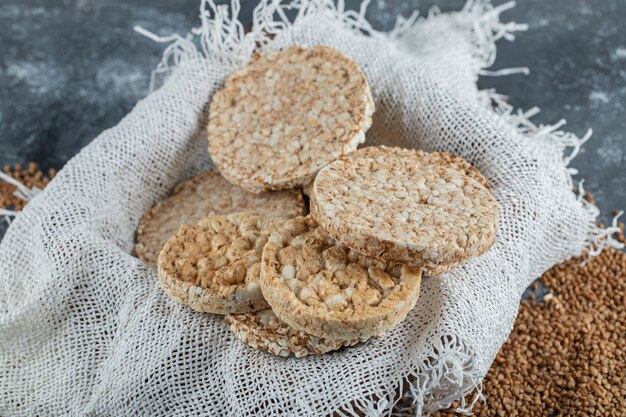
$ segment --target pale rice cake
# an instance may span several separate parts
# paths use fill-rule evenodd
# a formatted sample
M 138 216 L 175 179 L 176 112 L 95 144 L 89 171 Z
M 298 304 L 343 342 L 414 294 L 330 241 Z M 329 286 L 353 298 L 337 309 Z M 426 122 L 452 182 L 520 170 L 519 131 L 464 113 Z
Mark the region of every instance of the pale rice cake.
M 315 179 L 311 200 L 311 213 L 326 233 L 357 252 L 382 259 L 424 267 L 429 274 L 441 273 L 457 264 L 481 255 L 490 248 L 495 240 L 499 216 L 498 204 L 490 191 L 472 169 L 455 159 L 429 155 L 416 151 L 407 152 L 379 147 L 349 157 L 336 161 L 322 169 Z
M 396 147 L 390 147 L 383 145 L 372 146 L 361 148 L 344 156 L 348 158 L 358 156 L 369 156 L 374 157 L 383 154 L 391 154 L 395 156 L 406 156 L 418 158 L 425 163 L 447 164 L 455 168 L 463 171 L 469 176 L 476 180 L 487 188 L 490 188 L 487 181 L 479 170 L 463 159 L 446 151 L 428 153 L 421 150 Z M 302 191 L 306 196 L 311 197 L 314 179 L 302 187 Z
M 139 222 L 136 233 L 135 254 L 149 265 L 156 268 L 158 256 L 166 241 L 176 233 L 182 224 L 195 224 L 204 217 L 214 214 L 227 214 L 246 211 L 254 212 L 264 215 L 275 216 L 294 217 L 305 213 L 305 204 L 300 190 L 288 190 L 253 194 L 226 181 L 217 170 L 209 171 L 190 178 L 178 184 L 173 191 L 172 195 L 148 209 Z
M 264 296 L 277 317 L 296 330 L 328 340 L 351 340 L 379 336 L 404 320 L 418 299 L 421 281 L 421 269 L 395 263 L 390 263 L 361 255 L 347 248 L 328 236 L 310 216 L 290 219 L 273 232 L 263 251 L 260 285 Z
M 247 65 L 228 78 L 223 89 L 215 94 L 210 105 L 208 132 L 209 154 L 226 179 L 252 192 L 285 189 L 306 185 L 323 166 L 357 148 L 365 139 L 365 133 L 371 125 L 374 103 L 366 78 L 357 64 L 339 51 L 323 46 L 316 46 L 310 49 L 299 46 L 292 46 L 278 52 L 270 52 L 257 56 Z

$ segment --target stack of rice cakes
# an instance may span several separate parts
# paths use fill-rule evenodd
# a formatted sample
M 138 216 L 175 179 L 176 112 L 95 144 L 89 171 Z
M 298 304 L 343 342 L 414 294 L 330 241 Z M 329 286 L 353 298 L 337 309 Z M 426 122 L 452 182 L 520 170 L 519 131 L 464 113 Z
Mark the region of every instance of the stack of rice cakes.
M 488 250 L 495 240 L 499 217 L 498 206 L 483 175 L 473 166 L 452 154 L 381 146 L 358 149 L 372 123 L 374 103 L 367 80 L 356 63 L 338 51 L 321 45 L 313 48 L 293 47 L 256 56 L 248 65 L 231 75 L 211 100 L 207 147 L 217 169 L 188 179 L 177 186 L 170 197 L 150 208 L 138 224 L 135 251 L 146 263 L 157 268 L 163 289 L 175 300 L 199 312 L 225 315 L 226 322 L 241 341 L 255 348 L 281 356 L 321 354 L 379 337 L 404 320 L 418 300 L 422 275 L 438 275 Z M 303 187 L 310 198 L 310 215 L 304 201 Z

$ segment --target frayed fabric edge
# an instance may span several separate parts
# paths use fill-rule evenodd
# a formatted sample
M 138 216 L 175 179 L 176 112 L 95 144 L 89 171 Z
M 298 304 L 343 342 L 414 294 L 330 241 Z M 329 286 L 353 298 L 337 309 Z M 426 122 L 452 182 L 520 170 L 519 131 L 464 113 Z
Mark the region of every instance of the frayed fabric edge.
M 230 5 L 216 5 L 213 0 L 201 0 L 200 13 L 201 25 L 183 37 L 179 35 L 159 36 L 141 27 L 134 27 L 137 32 L 157 42 L 169 43 L 158 66 L 151 74 L 150 91 L 157 89 L 172 71 L 188 60 L 211 59 L 235 70 L 249 61 L 256 50 L 264 51 L 274 35 L 288 32 L 294 23 L 307 16 L 324 13 L 348 29 L 361 35 L 391 40 L 400 36 L 417 22 L 417 12 L 407 19 L 399 18 L 394 29 L 385 33 L 374 30 L 364 15 L 370 0 L 363 1 L 358 11 L 346 10 L 344 1 L 320 0 L 264 0 L 254 9 L 252 30 L 247 33 L 237 18 L 240 10 L 240 0 L 232 0 Z M 416 371 L 399 378 L 399 385 L 371 393 L 368 397 L 344 405 L 336 414 L 343 416 L 369 415 L 409 415 L 392 413 L 404 384 L 408 385 L 413 401 L 412 415 L 420 415 L 448 407 L 457 399 L 462 403 L 456 412 L 470 415 L 475 402 L 485 399 L 480 392 L 483 376 L 479 374 L 474 355 L 463 341 L 454 336 L 444 337 L 440 346 L 433 346 L 433 351 Z M 500 14 L 516 5 L 510 1 L 495 7 L 487 0 L 468 0 L 458 15 L 471 23 L 474 40 L 474 55 L 480 76 L 499 76 L 530 73 L 527 67 L 486 70 L 495 62 L 496 52 L 495 42 L 500 39 L 515 40 L 515 32 L 527 30 L 527 25 L 514 22 L 501 23 Z M 522 134 L 532 140 L 546 140 L 553 143 L 563 165 L 565 180 L 572 186 L 576 170 L 567 166 L 591 135 L 591 131 L 581 138 L 558 129 L 566 122 L 562 121 L 550 126 L 537 126 L 529 120 L 540 110 L 535 107 L 526 112 L 516 111 L 505 101 L 506 97 L 487 90 L 485 104 Z M 600 211 L 595 205 L 584 200 L 581 180 L 577 201 L 588 214 L 589 222 L 585 249 L 592 257 L 608 247 L 624 247 L 612 237 L 617 230 L 617 215 L 610 228 L 600 229 L 595 222 Z M 473 400 L 468 404 L 464 398 L 476 390 Z M 296 16 L 292 20 L 287 17 L 287 11 L 296 11 Z M 436 16 L 439 12 L 434 8 L 429 15 Z M 565 155 L 566 148 L 574 149 L 569 155 Z
M 151 75 L 149 90 L 151 92 L 161 86 L 172 71 L 186 61 L 198 59 L 207 59 L 216 61 L 234 70 L 241 67 L 251 59 L 255 51 L 264 51 L 275 35 L 288 32 L 294 23 L 308 16 L 323 14 L 340 23 L 347 29 L 357 34 L 387 39 L 398 38 L 416 23 L 419 13 L 414 13 L 407 18 L 399 16 L 393 29 L 388 32 L 381 32 L 374 29 L 365 17 L 366 10 L 371 0 L 364 0 L 358 11 L 346 9 L 344 1 L 322 0 L 262 0 L 254 9 L 252 26 L 247 33 L 238 18 L 241 7 L 240 0 L 231 0 L 230 5 L 216 5 L 214 0 L 200 0 L 200 14 L 201 26 L 193 29 L 185 36 L 174 34 L 166 36 L 160 36 L 140 26 L 135 26 L 134 31 L 156 42 L 169 44 L 164 50 L 161 60 Z M 290 11 L 297 13 L 294 18 L 287 17 Z
M 520 133 L 532 141 L 541 141 L 554 145 L 556 157 L 563 163 L 564 177 L 571 189 L 575 190 L 573 176 L 579 172 L 569 164 L 579 153 L 582 147 L 590 138 L 593 132 L 590 128 L 582 138 L 560 129 L 567 122 L 563 119 L 552 125 L 536 125 L 530 119 L 541 111 L 536 106 L 526 111 L 515 109 L 505 101 L 509 98 L 493 90 L 482 91 L 486 97 L 485 104 Z M 495 42 L 502 38 L 511 41 L 515 39 L 515 32 L 528 30 L 528 25 L 514 22 L 500 23 L 500 13 L 515 7 L 515 1 L 510 1 L 495 7 L 491 5 L 489 0 L 468 0 L 463 10 L 468 13 L 474 26 L 475 42 L 475 57 L 480 68 L 479 75 L 488 76 L 503 76 L 517 74 L 529 75 L 528 67 L 506 68 L 494 71 L 485 70 L 495 62 L 496 52 Z M 610 248 L 623 249 L 624 245 L 615 239 L 614 235 L 618 232 L 617 221 L 620 215 L 614 216 L 611 227 L 603 228 L 599 227 L 596 221 L 601 211 L 593 204 L 584 199 L 583 179 L 578 185 L 577 201 L 586 212 L 588 220 L 587 235 L 582 254 L 597 256 L 603 249 Z M 567 155 L 568 148 L 572 149 Z
M 552 125 L 537 125 L 531 121 L 532 117 L 539 113 L 540 109 L 536 106 L 526 111 L 516 110 L 506 101 L 508 97 L 499 94 L 492 90 L 483 91 L 487 98 L 486 102 L 488 107 L 492 109 L 518 132 L 529 140 L 535 142 L 539 142 L 552 145 L 552 151 L 556 162 L 560 161 L 563 166 L 563 177 L 569 187 L 576 196 L 576 200 L 580 206 L 587 214 L 587 232 L 581 254 L 590 257 L 598 256 L 606 248 L 624 249 L 624 245 L 617 240 L 614 235 L 621 230 L 617 227 L 617 222 L 622 212 L 613 217 L 611 226 L 602 228 L 598 225 L 597 219 L 600 214 L 599 208 L 594 204 L 585 200 L 584 179 L 580 180 L 575 188 L 573 176 L 578 175 L 578 170 L 570 166 L 571 162 L 575 159 L 586 142 L 591 138 L 593 132 L 590 128 L 582 138 L 561 129 L 567 122 L 563 119 Z
M 456 400 L 460 401 L 460 405 L 455 411 L 471 416 L 471 410 L 477 401 L 486 399 L 481 394 L 482 378 L 476 365 L 476 358 L 471 349 L 459 338 L 455 335 L 447 335 L 441 337 L 439 341 L 433 346 L 431 352 L 425 356 L 423 362 L 413 371 L 408 374 L 393 380 L 388 386 L 376 391 L 368 393 L 367 396 L 342 405 L 331 413 L 341 417 L 374 416 L 384 416 L 399 417 L 428 415 L 437 410 L 448 407 Z M 411 404 L 397 408 L 406 393 L 410 394 Z M 468 402 L 464 398 L 475 390 L 476 392 L 472 400 Z M 394 387 L 393 381 L 398 382 Z

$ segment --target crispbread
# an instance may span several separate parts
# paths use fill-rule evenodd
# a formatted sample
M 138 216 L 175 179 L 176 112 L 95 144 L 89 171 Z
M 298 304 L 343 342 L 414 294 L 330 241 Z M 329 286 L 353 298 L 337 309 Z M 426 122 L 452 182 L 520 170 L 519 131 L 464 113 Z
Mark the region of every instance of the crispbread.
M 395 263 L 390 263 L 361 255 L 341 245 L 324 233 L 311 216 L 291 218 L 271 236 L 263 251 L 260 283 L 263 295 L 279 318 L 295 329 L 319 337 L 332 340 L 349 340 L 380 335 L 402 321 L 418 299 L 421 280 L 421 268 L 415 268 Z
M 267 240 L 268 235 L 286 220 L 285 218 L 268 218 L 252 213 L 238 213 L 227 215 L 214 215 L 206 217 L 195 225 L 182 225 L 177 234 L 168 240 L 158 258 L 158 272 L 164 290 L 175 300 L 197 311 L 221 314 L 251 312 L 268 307 L 259 287 L 260 262 L 263 248 Z
M 171 196 L 148 209 L 139 222 L 136 233 L 135 253 L 145 262 L 156 269 L 158 255 L 166 241 L 175 234 L 181 224 L 195 224 L 204 217 L 213 214 L 227 214 L 246 211 L 254 212 L 264 215 L 291 217 L 304 214 L 305 208 L 302 193 L 298 190 L 288 190 L 255 194 L 249 192 L 226 181 L 217 170 L 199 174 L 180 183 L 176 186 Z
M 424 266 L 430 274 L 440 273 L 459 263 L 482 254 L 494 243 L 499 215 L 497 203 L 488 188 L 458 168 L 459 164 L 446 158 L 392 151 L 378 151 L 349 157 L 336 161 L 322 169 L 315 179 L 311 200 L 311 213 L 326 233 L 357 252 L 382 259 Z
M 308 49 L 301 46 L 292 46 L 279 52 L 270 52 L 259 56 L 227 79 L 224 88 L 216 93 L 211 101 L 208 129 L 209 153 L 226 179 L 253 192 L 282 189 L 306 185 L 324 165 L 356 149 L 365 139 L 365 132 L 371 125 L 374 104 L 366 78 L 356 63 L 338 51 L 324 46 L 318 46 Z
M 331 340 L 317 337 L 294 329 L 278 318 L 271 309 L 265 309 L 253 313 L 230 315 L 225 316 L 230 328 L 241 341 L 256 349 L 269 352 L 282 357 L 287 357 L 292 354 L 299 358 L 310 355 L 318 355 L 339 349 L 346 346 L 352 346 L 364 340 L 357 339 L 346 341 Z

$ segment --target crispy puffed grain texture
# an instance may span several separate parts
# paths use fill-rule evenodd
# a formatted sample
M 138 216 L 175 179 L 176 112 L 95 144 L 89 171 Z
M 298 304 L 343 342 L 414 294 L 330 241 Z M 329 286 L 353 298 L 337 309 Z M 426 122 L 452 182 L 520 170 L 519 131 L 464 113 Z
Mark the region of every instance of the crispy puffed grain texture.
M 346 158 L 361 156 L 377 157 L 383 155 L 401 156 L 418 158 L 422 163 L 431 164 L 446 165 L 462 171 L 486 187 L 490 188 L 486 180 L 480 171 L 468 162 L 460 157 L 444 151 L 429 153 L 421 150 L 396 147 L 391 147 L 383 145 L 377 146 L 370 146 L 359 149 L 344 156 Z M 302 187 L 303 193 L 307 196 L 311 197 L 314 179 Z
M 381 145 L 361 148 L 345 157 L 355 157 L 364 156 L 375 157 L 389 155 L 400 157 L 412 157 L 418 159 L 421 164 L 432 164 L 450 167 L 461 171 L 487 188 L 490 189 L 488 182 L 478 169 L 462 158 L 453 154 L 444 151 L 428 153 L 422 150 L 396 147 L 392 147 Z M 425 273 L 430 276 L 437 276 L 455 268 L 461 261 L 448 264 L 440 265 L 427 265 L 425 269 Z M 305 190 L 305 194 L 310 197 L 312 193 L 312 182 L 308 187 L 308 194 Z
M 338 51 L 324 46 L 318 46 L 309 49 L 299 46 L 293 46 L 280 51 L 259 55 L 246 66 L 228 78 L 223 89 L 217 92 L 211 100 L 208 129 L 209 154 L 226 179 L 252 192 L 283 189 L 306 185 L 324 165 L 356 149 L 365 139 L 365 133 L 371 125 L 374 103 L 366 78 L 356 63 Z
M 168 240 L 158 258 L 158 271 L 162 287 L 175 300 L 197 311 L 221 314 L 253 312 L 268 307 L 259 286 L 260 262 L 263 248 L 268 239 L 268 235 L 286 220 L 285 218 L 269 218 L 251 213 L 238 213 L 227 215 L 214 215 L 206 217 L 195 225 L 182 225 L 177 234 Z
M 347 340 L 380 335 L 404 320 L 409 310 L 413 308 L 418 298 L 421 281 L 421 269 L 383 261 L 361 255 L 347 248 L 325 234 L 311 216 L 290 219 L 271 236 L 263 251 L 261 274 L 261 287 L 263 294 L 277 316 L 293 328 L 321 338 L 333 340 Z
M 465 172 L 465 174 L 472 178 L 487 188 L 490 188 L 485 178 L 479 170 L 461 157 L 444 151 L 428 153 L 422 150 L 397 147 L 393 147 L 382 145 L 377 146 L 370 146 L 359 149 L 345 156 L 348 157 L 376 157 L 388 155 L 390 156 L 415 158 L 421 164 L 432 164 L 450 167 Z
M 236 212 L 254 212 L 262 215 L 292 217 L 305 214 L 305 207 L 303 198 L 300 190 L 287 190 L 255 194 L 233 185 L 224 179 L 216 169 L 192 177 L 178 184 L 175 188 L 171 196 L 156 204 L 147 211 L 140 220 L 136 232 L 135 252 L 138 257 L 156 269 L 158 256 L 166 241 L 175 234 L 181 224 L 195 224 L 206 216 L 214 214 L 228 214 Z
M 277 356 L 286 357 L 293 355 L 297 357 L 303 357 L 311 355 L 318 355 L 334 351 L 346 346 L 352 346 L 365 340 L 358 339 L 343 341 L 324 339 L 294 329 L 278 318 L 270 308 L 252 313 L 232 315 L 227 315 L 226 320 L 230 328 L 241 341 L 258 350 L 267 351 Z
M 315 180 L 311 202 L 311 214 L 329 235 L 355 251 L 382 259 L 423 266 L 432 274 L 443 272 L 457 264 L 481 255 L 490 248 L 495 240 L 499 216 L 498 206 L 490 190 L 458 168 L 436 158 L 434 163 L 425 163 L 424 158 L 384 153 L 376 156 L 355 156 L 336 161 L 321 170 Z

